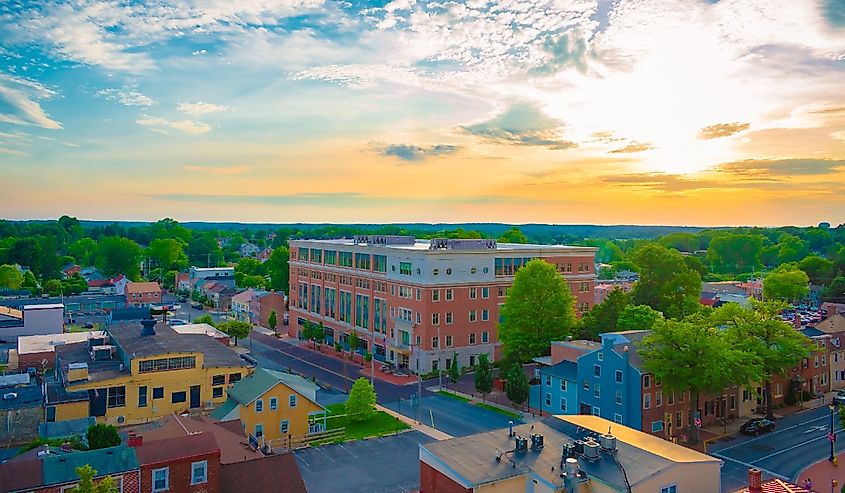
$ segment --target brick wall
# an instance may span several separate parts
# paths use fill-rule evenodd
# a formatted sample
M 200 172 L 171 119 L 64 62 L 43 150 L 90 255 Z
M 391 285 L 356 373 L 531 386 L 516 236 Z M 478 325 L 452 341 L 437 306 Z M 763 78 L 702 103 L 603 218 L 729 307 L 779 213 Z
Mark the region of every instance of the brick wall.
M 259 310 L 260 318 L 260 325 L 267 327 L 270 314 L 274 309 L 276 311 L 277 323 L 277 330 L 280 330 L 282 324 L 285 305 L 284 302 L 284 296 L 280 293 L 274 292 L 260 298 L 260 306 Z
M 420 461 L 420 493 L 471 493 L 472 489 L 463 487 L 423 461 Z
M 140 474 L 138 470 L 112 475 L 115 477 L 122 476 L 123 484 L 123 493 L 134 493 L 140 491 L 151 491 L 149 490 L 139 490 L 140 478 Z M 32 490 L 34 493 L 61 493 L 62 487 L 76 484 L 74 483 L 66 483 L 59 485 L 55 485 Z
M 146 464 L 141 467 L 141 492 L 147 492 L 152 491 L 152 470 L 169 467 L 169 486 L 168 493 L 219 493 L 220 453 L 216 453 L 181 459 L 155 464 Z M 208 482 L 196 485 L 191 485 L 192 463 L 208 460 Z

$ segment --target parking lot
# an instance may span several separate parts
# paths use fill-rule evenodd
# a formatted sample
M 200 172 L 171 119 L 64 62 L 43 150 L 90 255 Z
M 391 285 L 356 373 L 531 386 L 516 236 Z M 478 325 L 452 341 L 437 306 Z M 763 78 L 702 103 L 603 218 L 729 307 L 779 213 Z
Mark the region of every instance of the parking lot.
M 411 431 L 392 436 L 388 436 L 339 444 L 309 448 L 294 452 L 302 476 L 309 493 L 334 493 L 338 491 L 367 492 L 378 493 L 411 492 L 419 489 L 419 443 L 431 443 L 434 439 L 417 431 Z

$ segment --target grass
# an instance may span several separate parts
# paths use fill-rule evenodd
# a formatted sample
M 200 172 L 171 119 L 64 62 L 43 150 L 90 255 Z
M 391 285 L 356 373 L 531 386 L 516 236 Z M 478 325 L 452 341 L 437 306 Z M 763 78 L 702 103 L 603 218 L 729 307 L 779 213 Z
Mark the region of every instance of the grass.
M 470 402 L 470 399 L 453 393 L 445 390 L 438 390 L 437 393 L 444 396 L 457 400 L 464 402 Z
M 510 417 L 516 419 L 521 419 L 519 415 L 513 412 L 502 409 L 501 408 L 484 403 L 477 403 L 476 406 Z
M 345 408 L 343 403 L 328 405 L 329 415 L 327 421 L 327 430 L 345 428 L 345 434 L 340 438 L 331 441 L 336 442 L 340 442 L 348 440 L 359 440 L 365 438 L 390 434 L 410 428 L 407 424 L 388 414 L 382 411 L 378 411 L 371 417 L 363 421 L 353 421 L 345 414 Z

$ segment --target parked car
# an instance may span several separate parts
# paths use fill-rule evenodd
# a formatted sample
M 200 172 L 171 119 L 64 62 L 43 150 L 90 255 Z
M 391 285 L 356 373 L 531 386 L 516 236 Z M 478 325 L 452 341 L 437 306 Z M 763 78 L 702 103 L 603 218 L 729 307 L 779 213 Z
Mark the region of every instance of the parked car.
M 200 303 L 195 302 L 191 304 L 191 307 L 197 310 L 201 310 L 203 309 L 203 305 Z
M 186 325 L 189 323 L 186 320 L 175 318 L 171 319 L 168 322 L 171 327 L 175 326 Z
M 747 421 L 740 426 L 739 431 L 744 434 L 756 436 L 764 432 L 769 432 L 775 430 L 775 424 L 773 421 L 763 418 L 754 418 Z
M 833 398 L 833 402 L 839 405 L 845 406 L 845 389 L 840 389 L 842 390 L 838 390 L 836 394 Z

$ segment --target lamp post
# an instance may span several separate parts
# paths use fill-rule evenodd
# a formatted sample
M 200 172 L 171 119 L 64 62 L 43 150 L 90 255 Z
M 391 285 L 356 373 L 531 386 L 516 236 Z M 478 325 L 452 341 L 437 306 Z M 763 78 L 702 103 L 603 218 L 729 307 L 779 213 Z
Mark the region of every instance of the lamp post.
M 828 459 L 831 463 L 835 461 L 835 442 L 836 438 L 835 433 L 835 425 L 834 416 L 838 408 L 837 402 L 832 400 L 829 405 L 830 415 L 830 432 L 828 436 L 830 443 L 830 455 Z
M 442 379 L 443 373 L 443 369 L 441 366 L 441 358 L 442 350 L 440 332 L 440 327 L 438 324 L 437 329 L 438 352 L 437 356 L 438 368 L 438 385 L 441 390 L 443 387 L 443 383 Z

